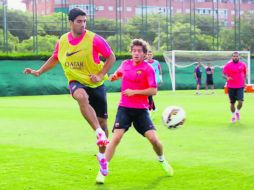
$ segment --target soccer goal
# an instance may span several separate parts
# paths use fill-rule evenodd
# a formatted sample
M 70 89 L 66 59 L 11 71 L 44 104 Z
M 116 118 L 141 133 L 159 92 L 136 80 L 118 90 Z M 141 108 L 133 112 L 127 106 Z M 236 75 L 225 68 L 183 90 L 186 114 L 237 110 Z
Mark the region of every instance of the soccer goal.
M 172 51 L 165 51 L 163 54 L 164 57 L 169 69 L 169 74 L 171 79 L 172 85 L 172 90 L 175 91 L 176 89 L 176 80 L 177 70 L 183 69 L 189 67 L 193 67 L 199 62 L 200 62 L 205 65 L 209 63 L 210 63 L 213 68 L 219 68 L 221 69 L 232 57 L 232 53 L 236 51 L 192 51 L 178 50 L 174 50 Z M 237 51 L 240 55 L 240 60 L 246 63 L 248 65 L 246 65 L 248 70 L 247 77 L 247 81 L 249 85 L 251 82 L 251 70 L 250 72 L 251 67 L 251 63 L 250 52 L 248 51 Z M 193 71 L 192 74 L 193 76 Z

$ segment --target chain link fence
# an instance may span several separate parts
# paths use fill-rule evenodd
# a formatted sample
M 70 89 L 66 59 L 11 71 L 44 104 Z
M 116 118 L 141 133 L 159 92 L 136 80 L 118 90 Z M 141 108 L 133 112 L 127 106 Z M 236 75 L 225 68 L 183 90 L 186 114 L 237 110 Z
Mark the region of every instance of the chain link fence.
M 79 7 L 85 10 L 88 16 L 87 28 L 93 31 L 107 39 L 113 48 L 115 52 L 126 52 L 131 39 L 136 38 L 142 38 L 148 41 L 154 50 L 158 52 L 175 49 L 192 50 L 253 50 L 254 46 L 254 41 L 250 40 L 254 33 L 254 0 L 140 0 L 136 1 L 130 0 L 109 0 L 105 1 L 97 0 L 84 0 L 80 1 L 70 0 L 22 0 L 27 3 L 29 9 L 25 12 L 9 10 L 7 4 L 8 0 L 1 0 L 0 18 L 2 22 L 0 26 L 2 30 L 0 40 L 0 51 L 9 53 L 16 52 L 33 52 L 35 53 L 49 51 L 53 51 L 55 42 L 61 35 L 69 30 L 69 25 L 67 15 L 68 11 L 75 7 Z M 56 16 L 50 16 L 54 12 Z

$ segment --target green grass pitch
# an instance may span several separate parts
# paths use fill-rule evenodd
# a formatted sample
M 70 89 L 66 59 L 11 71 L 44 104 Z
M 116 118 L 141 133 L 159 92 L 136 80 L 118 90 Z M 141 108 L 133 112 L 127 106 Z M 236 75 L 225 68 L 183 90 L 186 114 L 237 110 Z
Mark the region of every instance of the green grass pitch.
M 70 95 L 35 96 L 17 97 L 0 97 L 0 190 L 254 190 L 254 93 L 245 95 L 244 107 L 241 111 L 241 121 L 230 125 L 230 115 L 228 99 L 222 90 L 217 90 L 215 95 L 194 95 L 194 91 L 178 91 L 174 93 L 167 91 L 160 91 L 155 98 L 158 111 L 153 113 L 152 117 L 159 136 L 164 146 L 165 155 L 174 168 L 176 174 L 172 177 L 166 177 L 149 143 L 132 128 L 127 132 L 119 146 L 113 159 L 110 164 L 110 172 L 104 185 L 95 185 L 95 178 L 98 170 L 98 166 L 96 158 L 97 148 L 95 144 L 95 134 L 82 117 L 77 104 Z M 182 106 L 187 114 L 187 121 L 181 129 L 169 130 L 163 126 L 161 120 L 161 113 L 167 105 L 175 105 Z M 108 93 L 109 111 L 109 120 L 108 124 L 111 131 L 120 95 L 119 93 Z

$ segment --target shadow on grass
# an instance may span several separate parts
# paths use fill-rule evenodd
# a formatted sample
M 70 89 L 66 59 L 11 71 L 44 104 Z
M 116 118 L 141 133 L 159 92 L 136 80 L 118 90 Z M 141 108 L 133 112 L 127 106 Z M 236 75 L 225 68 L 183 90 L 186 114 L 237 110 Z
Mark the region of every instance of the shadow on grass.
M 166 176 L 160 176 L 158 177 L 152 181 L 150 181 L 152 182 L 146 185 L 144 189 L 147 190 L 152 190 L 157 189 L 158 185 L 162 182 L 161 181 L 165 180 L 169 180 L 173 178 L 172 177 Z M 170 189 L 171 188 L 165 187 L 166 189 Z
M 241 129 L 246 128 L 246 127 L 247 126 L 239 121 L 238 121 L 234 123 L 230 123 L 229 122 L 228 127 L 233 128 Z

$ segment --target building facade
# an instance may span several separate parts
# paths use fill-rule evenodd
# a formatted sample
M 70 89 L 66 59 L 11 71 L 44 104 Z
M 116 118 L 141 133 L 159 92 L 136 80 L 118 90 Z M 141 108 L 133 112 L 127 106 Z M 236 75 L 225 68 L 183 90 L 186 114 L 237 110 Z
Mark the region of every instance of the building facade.
M 79 7 L 86 11 L 89 16 L 95 18 L 118 19 L 123 22 L 127 21 L 134 16 L 138 16 L 146 14 L 170 14 L 170 10 L 173 15 L 178 13 L 181 14 L 187 14 L 210 15 L 220 20 L 220 22 L 224 23 L 224 26 L 230 27 L 234 26 L 235 18 L 240 16 L 245 13 L 249 13 L 254 14 L 254 0 L 22 0 L 26 5 L 27 11 L 32 12 L 37 9 L 37 15 L 49 15 L 55 12 L 63 12 L 67 13 L 71 9 L 75 7 Z

